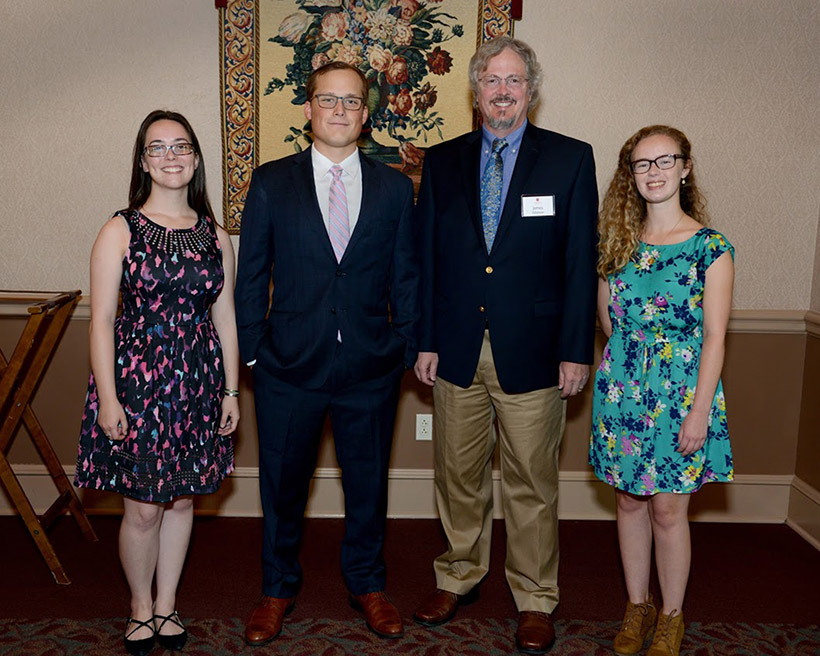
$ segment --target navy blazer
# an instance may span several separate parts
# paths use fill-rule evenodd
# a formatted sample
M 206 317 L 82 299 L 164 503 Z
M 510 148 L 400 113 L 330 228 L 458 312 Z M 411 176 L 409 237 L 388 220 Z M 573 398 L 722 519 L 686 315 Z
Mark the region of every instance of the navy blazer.
M 411 181 L 399 172 L 361 155 L 362 199 L 359 217 L 342 260 L 337 264 L 317 200 L 310 151 L 306 151 L 262 165 L 254 171 L 243 212 L 235 298 L 240 351 L 243 362 L 257 361 L 255 367 L 291 384 L 313 390 L 326 382 L 337 346 L 337 331 L 341 331 L 346 358 L 353 365 L 354 382 L 383 376 L 401 365 L 412 366 L 417 355 L 416 336 L 418 316 L 418 263 L 415 252 L 415 232 L 413 224 L 413 193 Z
M 596 227 L 598 200 L 593 154 L 590 145 L 528 124 L 523 136 L 492 250 L 488 255 L 483 236 L 479 196 L 481 131 L 472 132 L 427 150 L 417 208 L 420 233 L 421 281 L 421 316 L 419 350 L 439 353 L 438 376 L 461 387 L 469 387 L 476 371 L 485 327 L 489 327 L 494 361 L 501 387 L 508 393 L 521 393 L 558 385 L 559 362 L 591 363 L 593 358 L 597 285 L 596 264 Z M 523 195 L 554 196 L 555 216 L 522 217 Z

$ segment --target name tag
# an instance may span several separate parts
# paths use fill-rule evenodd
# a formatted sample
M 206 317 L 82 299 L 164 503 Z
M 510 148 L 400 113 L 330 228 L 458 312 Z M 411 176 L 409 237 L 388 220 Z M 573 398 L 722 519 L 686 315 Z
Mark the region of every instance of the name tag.
M 555 195 L 521 195 L 521 217 L 555 216 Z

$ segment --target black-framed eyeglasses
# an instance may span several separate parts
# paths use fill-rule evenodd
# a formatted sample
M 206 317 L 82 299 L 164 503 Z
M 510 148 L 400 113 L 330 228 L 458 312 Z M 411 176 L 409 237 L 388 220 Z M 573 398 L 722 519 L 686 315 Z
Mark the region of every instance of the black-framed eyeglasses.
M 653 164 L 660 170 L 667 170 L 674 167 L 678 159 L 686 160 L 686 157 L 680 154 L 666 154 L 652 160 L 646 159 L 640 159 L 629 162 L 631 170 L 634 174 L 642 174 L 648 172 Z
M 194 147 L 191 143 L 183 142 L 170 145 L 157 143 L 158 144 L 150 144 L 144 148 L 144 153 L 153 158 L 158 158 L 166 156 L 167 152 L 170 150 L 177 156 L 183 156 L 192 154 L 194 151 Z
M 334 109 L 340 100 L 344 110 L 357 111 L 363 108 L 363 98 L 356 96 L 337 96 L 333 94 L 316 94 L 312 97 L 316 100 L 318 107 L 325 109 Z
M 515 89 L 521 89 L 529 79 L 528 77 L 517 75 L 511 75 L 504 78 L 494 75 L 488 75 L 481 78 L 480 81 L 481 85 L 488 89 L 494 90 L 500 87 L 502 80 L 508 88 Z

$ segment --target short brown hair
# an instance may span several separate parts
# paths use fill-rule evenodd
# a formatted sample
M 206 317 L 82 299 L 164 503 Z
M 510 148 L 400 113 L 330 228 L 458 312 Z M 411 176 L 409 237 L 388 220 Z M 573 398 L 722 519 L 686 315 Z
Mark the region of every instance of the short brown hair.
M 359 77 L 362 87 L 362 97 L 366 103 L 369 85 L 367 79 L 360 69 L 350 64 L 340 61 L 333 61 L 324 65 L 312 72 L 307 81 L 305 86 L 306 98 L 308 102 L 313 98 L 319 78 L 327 73 L 338 70 L 348 70 L 353 72 Z

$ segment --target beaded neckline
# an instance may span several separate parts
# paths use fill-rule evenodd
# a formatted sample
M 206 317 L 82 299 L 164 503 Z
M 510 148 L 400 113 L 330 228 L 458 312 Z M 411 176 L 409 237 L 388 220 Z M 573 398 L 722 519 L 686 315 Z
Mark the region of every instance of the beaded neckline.
M 204 216 L 199 216 L 195 225 L 190 228 L 181 228 L 177 229 L 164 227 L 154 222 L 141 212 L 135 211 L 133 215 L 135 219 L 134 226 L 138 234 L 140 234 L 147 244 L 171 253 L 180 253 L 189 252 L 200 253 L 209 250 L 213 241 Z

